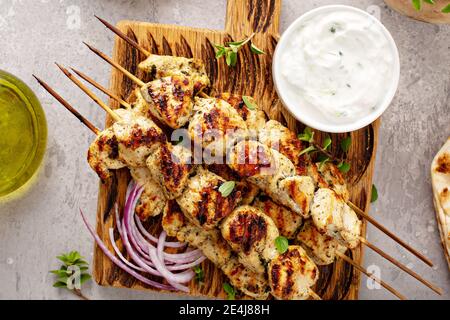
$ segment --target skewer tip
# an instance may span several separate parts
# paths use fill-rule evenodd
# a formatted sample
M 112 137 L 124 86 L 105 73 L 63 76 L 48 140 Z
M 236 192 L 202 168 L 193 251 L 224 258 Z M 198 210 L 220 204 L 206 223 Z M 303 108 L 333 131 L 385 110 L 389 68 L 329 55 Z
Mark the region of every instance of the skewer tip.
M 56 66 L 67 76 L 70 77 L 71 75 L 72 74 L 68 71 L 69 70 L 60 64 L 56 62 L 55 61 Z

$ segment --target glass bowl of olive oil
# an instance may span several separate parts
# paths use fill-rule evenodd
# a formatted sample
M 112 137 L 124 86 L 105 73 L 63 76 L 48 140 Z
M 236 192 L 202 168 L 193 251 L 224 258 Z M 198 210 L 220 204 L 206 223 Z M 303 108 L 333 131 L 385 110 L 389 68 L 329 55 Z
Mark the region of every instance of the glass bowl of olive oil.
M 47 126 L 44 112 L 36 96 L 26 84 L 14 76 L 4 71 L 0 70 L 0 199 L 5 197 L 14 193 L 26 185 L 37 172 L 42 161 L 46 149 L 47 131 Z

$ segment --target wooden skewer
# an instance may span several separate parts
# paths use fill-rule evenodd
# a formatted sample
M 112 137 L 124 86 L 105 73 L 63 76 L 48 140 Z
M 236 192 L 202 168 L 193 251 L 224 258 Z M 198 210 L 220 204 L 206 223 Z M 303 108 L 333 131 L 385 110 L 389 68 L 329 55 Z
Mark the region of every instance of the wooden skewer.
M 116 114 L 113 110 L 102 101 L 80 81 L 75 77 L 65 68 L 57 63 L 56 64 L 63 73 L 74 83 L 93 100 L 101 107 L 116 121 L 122 121 L 121 117 Z
M 356 263 L 351 259 L 345 255 L 339 252 L 336 252 L 336 255 L 342 259 L 346 262 L 350 264 L 358 270 L 381 285 L 386 289 L 402 300 L 407 300 L 405 297 L 396 290 L 386 283 L 372 274 L 368 273 L 364 268 Z
M 309 295 L 315 300 L 322 300 L 322 299 L 318 294 L 313 291 L 314 290 L 309 289 Z
M 431 267 L 433 266 L 433 263 L 426 257 L 415 249 L 413 248 L 394 234 L 387 229 L 373 218 L 351 202 L 346 203 L 358 214 L 363 218 L 379 229 L 381 231 L 387 235 L 399 244 L 417 257 Z
M 428 259 L 403 241 L 375 220 L 360 209 L 355 205 L 349 201 L 349 206 L 354 210 L 362 217 L 393 239 L 408 250 L 430 266 L 433 266 L 433 263 Z M 90 49 L 101 57 L 106 61 L 123 73 L 133 81 L 141 87 L 146 84 L 118 64 L 113 61 L 103 53 L 85 43 Z M 199 93 L 203 97 L 210 97 L 204 93 Z
M 376 246 L 372 244 L 366 239 L 362 237 L 359 238 L 361 242 L 384 258 L 391 262 L 393 264 L 419 281 L 431 289 L 438 294 L 441 295 L 443 294 L 443 290 L 424 279 L 419 275 L 399 262 L 391 256 L 386 253 L 380 249 Z
M 91 46 L 85 42 L 83 42 L 89 49 L 100 57 L 112 66 L 119 70 L 120 71 L 139 86 L 142 87 L 146 84 L 145 83 L 127 70 L 121 66 L 116 62 L 115 62 L 109 57 L 108 56 L 97 49 Z
M 128 36 L 116 27 L 111 24 L 103 19 L 95 15 L 96 18 L 109 29 L 113 32 L 118 36 L 145 55 L 145 56 L 149 56 L 152 54 L 151 53 L 142 47 L 135 41 Z
M 69 111 L 77 118 L 87 127 L 93 132 L 97 135 L 99 135 L 101 131 L 85 118 L 66 101 L 47 84 L 36 76 L 34 74 L 33 76 L 44 89 L 48 92 L 58 101 Z
M 102 92 L 118 102 L 123 106 L 128 109 L 131 109 L 132 107 L 129 103 L 125 101 L 120 97 L 107 89 L 85 74 L 79 71 L 74 68 L 71 68 L 71 70 L 84 80 L 92 85 Z

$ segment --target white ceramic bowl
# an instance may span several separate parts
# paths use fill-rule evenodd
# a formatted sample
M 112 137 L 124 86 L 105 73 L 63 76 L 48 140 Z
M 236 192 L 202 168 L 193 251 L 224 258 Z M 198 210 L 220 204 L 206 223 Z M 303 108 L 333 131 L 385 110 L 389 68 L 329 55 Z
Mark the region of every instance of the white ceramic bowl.
M 278 44 L 274 54 L 273 65 L 273 76 L 276 89 L 281 100 L 286 107 L 294 117 L 309 127 L 322 131 L 336 133 L 351 132 L 362 128 L 370 124 L 381 116 L 391 103 L 397 90 L 400 76 L 400 62 L 398 49 L 392 36 L 386 28 L 374 17 L 370 14 L 364 11 L 354 7 L 342 5 L 332 5 L 330 6 L 323 6 L 307 12 L 291 24 L 289 28 L 284 32 Z M 286 48 L 295 35 L 295 32 L 299 26 L 314 15 L 325 13 L 343 9 L 348 10 L 362 14 L 373 20 L 381 29 L 390 45 L 394 57 L 393 66 L 394 69 L 391 83 L 384 97 L 380 98 L 381 102 L 378 108 L 363 117 L 354 120 L 348 123 L 333 122 L 322 114 L 317 108 L 305 107 L 299 104 L 295 99 L 292 94 L 287 94 L 290 89 L 286 84 L 286 80 L 281 73 L 281 60 Z

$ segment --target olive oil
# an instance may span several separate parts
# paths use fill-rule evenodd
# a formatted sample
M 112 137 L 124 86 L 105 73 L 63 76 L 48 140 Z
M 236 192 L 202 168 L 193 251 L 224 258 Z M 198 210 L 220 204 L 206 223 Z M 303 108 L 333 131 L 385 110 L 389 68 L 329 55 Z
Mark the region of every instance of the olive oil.
M 47 130 L 45 115 L 38 100 L 32 91 L 21 81 L 12 75 L 0 70 L 0 198 L 12 193 L 22 187 L 33 177 L 40 165 L 46 148 Z

